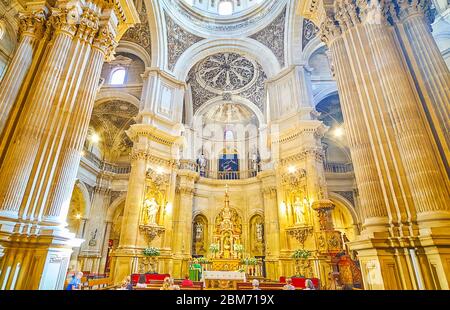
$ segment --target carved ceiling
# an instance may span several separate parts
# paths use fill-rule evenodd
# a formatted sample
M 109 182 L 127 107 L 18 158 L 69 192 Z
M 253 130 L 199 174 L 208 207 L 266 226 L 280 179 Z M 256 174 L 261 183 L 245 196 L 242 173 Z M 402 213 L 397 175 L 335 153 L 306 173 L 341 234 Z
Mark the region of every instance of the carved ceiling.
M 211 55 L 201 61 L 191 69 L 188 77 L 188 81 L 191 91 L 194 113 L 205 103 L 214 98 L 219 97 L 225 101 L 232 101 L 234 96 L 238 96 L 247 99 L 259 107 L 263 113 L 264 110 L 265 87 L 264 83 L 268 79 L 262 68 L 256 61 L 242 55 L 235 53 L 219 53 Z
M 128 155 L 132 146 L 132 142 L 128 137 L 125 132 L 131 125 L 135 124 L 134 118 L 138 113 L 138 108 L 131 104 L 130 103 L 118 100 L 113 100 L 97 105 L 94 109 L 91 120 L 91 125 L 101 137 L 101 141 L 102 149 L 105 155 L 105 159 L 110 162 L 116 162 L 120 157 Z
M 138 12 L 139 12 L 139 16 L 141 23 L 137 24 L 133 27 L 127 30 L 121 40 L 133 42 L 143 47 L 147 52 L 150 57 L 152 56 L 151 45 L 151 34 L 149 26 L 147 12 L 146 7 L 143 0 L 134 0 L 135 5 Z

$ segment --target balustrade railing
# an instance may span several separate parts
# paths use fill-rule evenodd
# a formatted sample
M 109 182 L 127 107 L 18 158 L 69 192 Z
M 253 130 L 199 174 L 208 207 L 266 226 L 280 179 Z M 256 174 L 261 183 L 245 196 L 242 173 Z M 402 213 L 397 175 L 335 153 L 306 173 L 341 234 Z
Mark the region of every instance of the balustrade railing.
M 324 164 L 325 172 L 332 173 L 346 173 L 353 172 L 353 165 L 350 163 L 338 163 L 328 162 Z
M 107 162 L 100 159 L 94 154 L 86 149 L 85 148 L 83 157 L 87 160 L 94 164 L 98 169 L 104 172 L 107 172 L 117 174 L 129 174 L 131 170 L 131 166 L 129 165 L 120 165 Z

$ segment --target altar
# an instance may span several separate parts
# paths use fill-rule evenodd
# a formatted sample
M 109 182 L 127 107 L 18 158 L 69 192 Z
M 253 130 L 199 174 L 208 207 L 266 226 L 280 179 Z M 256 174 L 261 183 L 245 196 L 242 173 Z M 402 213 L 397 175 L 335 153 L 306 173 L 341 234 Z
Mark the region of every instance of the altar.
M 203 273 L 202 282 L 204 282 L 204 287 L 207 289 L 232 289 L 237 290 L 237 283 L 242 282 L 246 282 L 246 276 L 245 272 L 233 271 L 204 271 Z

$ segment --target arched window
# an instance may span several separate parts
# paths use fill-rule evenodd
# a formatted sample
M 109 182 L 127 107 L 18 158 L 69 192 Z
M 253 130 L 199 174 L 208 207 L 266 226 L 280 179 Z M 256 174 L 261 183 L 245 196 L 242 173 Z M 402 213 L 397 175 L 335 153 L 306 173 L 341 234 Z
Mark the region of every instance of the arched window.
M 126 71 L 124 68 L 120 67 L 115 69 L 114 69 L 111 74 L 110 83 L 112 85 L 122 85 L 125 83 Z
M 233 13 L 233 3 L 230 1 L 222 1 L 219 3 L 218 10 L 219 15 L 232 15 Z
M 233 131 L 229 130 L 226 130 L 225 133 L 225 140 L 228 141 L 233 141 L 234 139 L 234 135 Z

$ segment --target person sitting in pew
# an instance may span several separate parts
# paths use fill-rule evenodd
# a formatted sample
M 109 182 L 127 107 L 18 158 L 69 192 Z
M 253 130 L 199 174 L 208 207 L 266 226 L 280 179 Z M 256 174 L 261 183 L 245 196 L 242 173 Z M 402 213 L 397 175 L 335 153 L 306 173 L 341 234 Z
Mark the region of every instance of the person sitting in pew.
M 260 282 L 256 279 L 255 278 L 252 282 L 252 290 L 261 290 L 260 287 Z
M 296 290 L 295 286 L 292 285 L 292 279 L 288 278 L 287 280 L 286 278 L 286 284 L 283 288 L 283 290 Z
M 189 279 L 189 277 L 190 276 L 186 275 L 184 280 L 182 281 L 181 286 L 182 287 L 193 287 L 194 285 L 193 281 Z
M 137 285 L 136 283 L 136 288 L 146 288 L 147 286 L 146 282 L 146 278 L 144 274 L 142 274 L 139 277 Z

